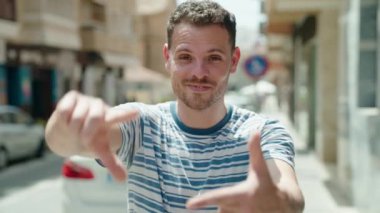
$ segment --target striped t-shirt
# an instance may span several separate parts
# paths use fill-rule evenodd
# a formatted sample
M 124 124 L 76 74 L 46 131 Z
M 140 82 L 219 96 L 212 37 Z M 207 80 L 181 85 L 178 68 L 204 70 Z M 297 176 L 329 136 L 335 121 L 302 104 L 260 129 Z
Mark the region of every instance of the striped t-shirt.
M 280 159 L 294 166 L 294 149 L 291 137 L 283 127 L 276 121 L 265 118 L 255 113 L 233 106 L 228 106 L 227 113 L 223 119 L 213 127 L 206 129 L 197 129 L 191 128 L 182 123 L 176 112 L 176 102 L 168 102 L 155 105 L 149 105 L 138 103 L 130 103 L 118 106 L 120 109 L 137 108 L 140 112 L 140 117 L 132 122 L 124 123 L 119 126 L 122 132 L 122 144 L 118 152 L 118 156 L 125 164 L 128 169 L 129 213 L 156 212 L 160 213 L 169 212 L 175 213 L 186 212 L 216 212 L 217 206 L 212 206 L 196 211 L 189 211 L 185 206 L 188 199 L 213 189 L 230 186 L 245 180 L 247 176 L 249 157 L 247 146 L 247 141 L 251 133 L 255 130 L 261 131 L 261 145 L 265 159 L 275 158 Z

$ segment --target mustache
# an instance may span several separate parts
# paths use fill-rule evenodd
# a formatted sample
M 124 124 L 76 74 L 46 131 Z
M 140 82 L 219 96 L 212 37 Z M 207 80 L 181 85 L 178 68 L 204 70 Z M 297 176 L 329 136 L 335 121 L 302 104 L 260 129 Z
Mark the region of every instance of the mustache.
M 204 77 L 200 79 L 194 76 L 190 79 L 187 79 L 183 80 L 183 83 L 187 84 L 186 83 L 202 84 L 207 84 L 215 86 L 216 84 L 215 82 L 210 80 L 208 77 Z

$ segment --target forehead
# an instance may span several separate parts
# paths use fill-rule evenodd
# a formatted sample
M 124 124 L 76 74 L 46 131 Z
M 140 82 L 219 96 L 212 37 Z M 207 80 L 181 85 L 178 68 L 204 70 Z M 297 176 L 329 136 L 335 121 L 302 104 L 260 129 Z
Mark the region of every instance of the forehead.
M 214 25 L 198 26 L 187 23 L 179 23 L 174 29 L 172 37 L 172 48 L 177 49 L 182 47 L 191 48 L 210 48 L 227 49 L 231 49 L 231 46 L 227 30 L 219 25 Z

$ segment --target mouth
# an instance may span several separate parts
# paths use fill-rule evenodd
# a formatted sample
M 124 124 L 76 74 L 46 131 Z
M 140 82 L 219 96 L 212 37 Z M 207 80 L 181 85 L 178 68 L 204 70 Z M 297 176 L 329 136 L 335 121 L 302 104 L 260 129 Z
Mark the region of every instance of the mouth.
M 198 93 L 203 93 L 208 91 L 211 90 L 212 87 L 208 85 L 196 84 L 187 84 L 189 85 L 185 85 L 189 88 L 190 88 L 191 91 Z

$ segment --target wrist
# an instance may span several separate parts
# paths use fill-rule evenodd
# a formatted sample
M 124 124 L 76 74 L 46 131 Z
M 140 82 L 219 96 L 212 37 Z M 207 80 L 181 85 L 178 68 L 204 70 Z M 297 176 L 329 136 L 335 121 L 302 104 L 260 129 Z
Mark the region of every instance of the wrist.
M 286 211 L 284 212 L 291 213 L 299 213 L 303 212 L 305 204 L 303 196 L 301 192 L 299 190 L 299 193 L 289 194 L 291 193 L 284 193 L 283 191 L 283 199 L 284 209 L 286 209 Z

